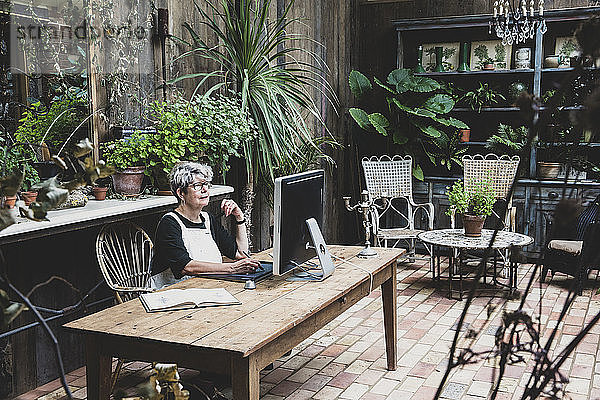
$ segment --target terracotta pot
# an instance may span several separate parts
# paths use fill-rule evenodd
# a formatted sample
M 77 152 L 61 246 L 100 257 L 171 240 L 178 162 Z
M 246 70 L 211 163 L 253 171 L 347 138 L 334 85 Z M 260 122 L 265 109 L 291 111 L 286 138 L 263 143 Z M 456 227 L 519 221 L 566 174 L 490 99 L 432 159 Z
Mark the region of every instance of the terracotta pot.
M 459 138 L 460 142 L 469 142 L 470 140 L 470 129 L 460 129 L 459 132 Z
M 4 199 L 4 207 L 9 209 L 13 209 L 15 205 L 17 198 L 17 196 L 15 195 L 13 196 L 5 196 Z
M 22 192 L 21 191 L 20 196 L 23 200 L 26 206 L 28 206 L 32 203 L 36 201 L 38 193 L 34 191 L 25 191 L 27 192 Z
M 130 167 L 112 175 L 114 191 L 118 193 L 128 195 L 136 195 L 141 193 L 145 167 L 141 166 L 142 167 Z
M 108 188 L 106 187 L 93 187 L 92 190 L 93 195 L 95 199 L 96 200 L 100 201 L 105 200 Z
M 157 195 L 162 196 L 171 196 L 173 193 L 169 190 L 158 190 L 157 193 Z
M 486 216 L 477 215 L 463 214 L 462 217 L 463 224 L 465 235 L 471 237 L 477 237 L 481 236 L 481 232 L 486 218 Z
M 495 65 L 492 63 L 485 63 L 483 69 L 486 70 L 493 70 L 495 69 Z
M 557 178 L 560 172 L 561 164 L 554 162 L 547 162 L 537 161 L 537 176 L 540 178 L 544 178 L 553 179 Z

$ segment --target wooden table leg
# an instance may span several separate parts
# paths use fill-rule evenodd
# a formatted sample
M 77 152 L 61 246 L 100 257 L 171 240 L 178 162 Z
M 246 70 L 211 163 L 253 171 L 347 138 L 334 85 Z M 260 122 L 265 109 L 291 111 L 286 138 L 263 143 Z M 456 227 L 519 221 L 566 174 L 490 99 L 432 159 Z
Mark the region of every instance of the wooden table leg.
M 248 357 L 233 358 L 231 370 L 233 395 L 233 400 L 259 400 L 260 392 L 260 372 L 253 356 L 252 355 Z
M 100 353 L 100 347 L 95 337 L 88 336 L 85 343 L 86 353 L 86 374 L 87 396 L 88 400 L 104 400 L 109 399 L 110 395 L 111 377 L 111 367 L 112 357 Z
M 397 353 L 396 349 L 397 343 L 397 308 L 396 285 L 396 275 L 397 263 L 396 261 L 390 266 L 393 270 L 391 277 L 382 284 L 382 295 L 384 319 L 385 338 L 386 344 L 387 368 L 389 370 L 396 370 L 396 363 Z

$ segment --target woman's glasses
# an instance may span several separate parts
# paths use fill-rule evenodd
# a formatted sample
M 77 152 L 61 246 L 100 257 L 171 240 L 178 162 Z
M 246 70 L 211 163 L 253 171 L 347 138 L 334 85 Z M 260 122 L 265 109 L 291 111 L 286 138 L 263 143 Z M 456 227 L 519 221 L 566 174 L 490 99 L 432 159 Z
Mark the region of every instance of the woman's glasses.
M 188 186 L 191 188 L 195 190 L 196 191 L 200 191 L 205 188 L 208 189 L 209 189 L 212 187 L 212 183 L 208 181 L 205 181 L 201 182 L 196 182 Z

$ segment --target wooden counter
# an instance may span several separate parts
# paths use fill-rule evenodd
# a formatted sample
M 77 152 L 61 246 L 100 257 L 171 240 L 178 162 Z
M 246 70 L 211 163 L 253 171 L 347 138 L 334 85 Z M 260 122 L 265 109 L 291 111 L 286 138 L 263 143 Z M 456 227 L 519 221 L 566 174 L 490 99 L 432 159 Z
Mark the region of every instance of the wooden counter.
M 149 197 L 132 200 L 107 200 L 101 201 L 91 200 L 85 205 L 87 206 L 47 212 L 49 221 L 36 222 L 30 221 L 18 223 L 0 231 L 0 244 L 12 243 L 59 233 L 77 230 L 113 222 L 172 210 L 177 203 L 174 196 L 147 196 Z M 233 188 L 229 186 L 215 185 L 210 190 L 211 202 L 233 192 Z

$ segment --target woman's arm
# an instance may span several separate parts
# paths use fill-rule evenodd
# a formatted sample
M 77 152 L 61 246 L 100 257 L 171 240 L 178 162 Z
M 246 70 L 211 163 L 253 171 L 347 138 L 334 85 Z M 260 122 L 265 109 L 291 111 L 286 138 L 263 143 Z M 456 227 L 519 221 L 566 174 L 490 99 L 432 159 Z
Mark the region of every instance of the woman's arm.
M 221 208 L 225 215 L 226 216 L 232 215 L 235 220 L 236 229 L 235 236 L 237 247 L 236 259 L 241 259 L 246 258 L 249 253 L 248 237 L 246 228 L 245 217 L 239 206 L 231 199 L 224 199 L 221 204 Z
M 182 271 L 184 275 L 195 275 L 205 273 L 225 273 L 229 274 L 236 273 L 244 273 L 251 272 L 260 266 L 260 262 L 249 258 L 245 258 L 229 263 L 221 263 L 203 262 L 192 260 L 186 265 Z

